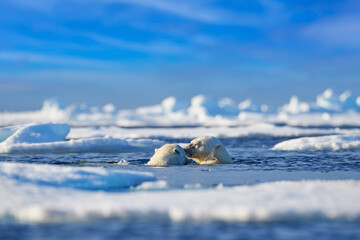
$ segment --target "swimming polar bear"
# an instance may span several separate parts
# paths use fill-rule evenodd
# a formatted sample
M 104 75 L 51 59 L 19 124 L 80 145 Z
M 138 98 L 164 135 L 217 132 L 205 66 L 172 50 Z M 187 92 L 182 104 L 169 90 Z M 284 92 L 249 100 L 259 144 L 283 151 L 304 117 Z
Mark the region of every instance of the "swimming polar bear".
M 184 165 L 186 164 L 191 160 L 186 157 L 185 151 L 179 145 L 175 144 L 166 144 L 161 147 L 162 148 L 156 149 L 154 154 L 150 159 L 150 161 L 145 165 L 154 166 L 158 166 L 179 165 Z
M 184 148 L 187 157 L 188 157 L 200 164 L 228 164 L 233 162 L 224 146 L 217 138 L 213 137 L 206 136 L 204 137 L 199 137 L 192 140 L 191 143 Z

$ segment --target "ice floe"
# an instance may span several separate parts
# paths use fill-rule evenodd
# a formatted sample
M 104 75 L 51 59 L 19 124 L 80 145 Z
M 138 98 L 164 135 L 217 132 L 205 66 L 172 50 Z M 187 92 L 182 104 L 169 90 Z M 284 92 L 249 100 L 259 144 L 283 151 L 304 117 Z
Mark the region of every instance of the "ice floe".
M 70 129 L 70 127 L 66 124 L 44 123 L 35 123 L 11 128 L 0 129 L 0 134 L 5 140 L 0 143 L 0 153 L 43 153 L 80 152 L 122 152 L 145 151 L 151 151 L 155 148 L 164 144 L 163 141 L 148 139 L 132 139 L 114 138 L 109 136 L 88 138 L 84 139 L 73 139 L 67 140 L 65 139 Z
M 359 219 L 360 215 L 360 181 L 352 180 L 326 181 L 291 181 L 271 182 L 254 185 L 247 185 L 229 188 L 225 187 L 213 189 L 155 191 L 139 191 L 127 193 L 114 193 L 81 191 L 74 189 L 55 188 L 26 183 L 20 183 L 12 179 L 2 177 L 0 188 L 0 220 L 10 219 L 22 222 L 51 222 L 74 221 L 85 221 L 110 218 L 135 219 L 169 219 L 173 221 L 226 221 L 230 222 L 237 221 L 241 222 L 256 221 L 288 221 L 306 219 Z
M 360 129 L 333 129 L 311 128 L 302 128 L 286 126 L 277 126 L 267 123 L 258 123 L 246 126 L 228 127 L 193 127 L 171 128 L 123 128 L 114 126 L 112 127 L 74 127 L 70 129 L 69 125 L 56 123 L 30 123 L 32 124 L 18 125 L 11 127 L 0 128 L 0 139 L 3 140 L 0 144 L 0 153 L 63 153 L 86 152 L 132 152 L 151 151 L 165 144 L 165 141 L 157 140 L 151 138 L 172 138 L 176 139 L 193 138 L 200 136 L 211 136 L 223 138 L 242 137 L 297 137 L 330 135 L 339 134 L 339 136 L 326 137 L 320 138 L 305 138 L 287 141 L 276 146 L 273 148 L 280 150 L 280 147 L 285 150 L 289 149 L 329 149 L 333 150 L 344 149 L 353 149 L 357 148 L 356 137 L 347 137 L 343 134 L 349 135 L 360 134 Z
M 107 168 L 58 166 L 43 164 L 32 164 L 18 163 L 0 162 L 0 176 L 15 180 L 22 183 L 30 183 L 40 185 L 59 187 L 95 190 L 102 190 L 123 188 L 140 185 L 144 182 L 155 181 L 156 179 L 152 173 L 118 170 Z
M 119 138 L 145 138 L 158 137 L 181 138 L 194 138 L 200 136 L 229 137 L 288 137 L 311 136 L 334 134 L 345 131 L 347 130 L 329 129 L 301 128 L 286 126 L 277 126 L 267 123 L 256 123 L 248 126 L 226 127 L 227 126 L 219 127 L 192 127 L 170 128 L 133 128 L 109 127 L 88 127 L 72 128 L 68 136 L 68 137 L 73 139 L 84 138 L 108 136 Z
M 87 152 L 130 152 L 151 151 L 155 148 L 162 146 L 165 142 L 157 140 L 147 139 L 130 140 L 108 137 L 101 138 L 82 139 L 56 142 L 38 143 L 5 144 L 0 142 L 0 153 L 64 153 Z
M 296 151 L 329 150 L 335 151 L 340 150 L 345 150 L 360 149 L 360 135 L 334 135 L 330 136 L 310 137 L 305 137 L 284 141 L 277 144 L 273 147 L 273 150 Z
M 66 137 L 70 131 L 70 128 L 68 124 L 50 123 L 33 123 L 20 126 L 16 126 L 13 128 L 14 132 L 2 142 L 5 144 L 10 144 L 31 143 L 42 143 L 51 142 L 64 141 Z M 0 128 L 0 133 L 2 130 Z
M 163 180 L 158 180 L 160 181 L 148 181 L 144 182 L 137 186 L 129 188 L 136 191 L 146 191 L 163 190 L 169 190 L 170 188 L 167 183 L 167 182 Z

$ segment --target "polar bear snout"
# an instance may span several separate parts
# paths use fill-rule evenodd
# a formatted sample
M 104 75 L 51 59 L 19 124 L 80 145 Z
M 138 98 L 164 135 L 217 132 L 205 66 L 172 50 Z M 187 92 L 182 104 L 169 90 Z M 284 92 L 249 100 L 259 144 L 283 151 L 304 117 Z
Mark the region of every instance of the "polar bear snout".
M 186 146 L 184 149 L 186 156 L 189 157 L 193 156 L 193 155 L 195 151 L 194 152 L 195 148 L 195 147 L 190 144 L 191 145 Z
M 191 143 L 185 147 L 184 150 L 187 157 L 192 158 L 197 158 L 204 154 L 205 151 L 206 153 L 206 149 L 203 147 L 201 147 L 199 143 Z

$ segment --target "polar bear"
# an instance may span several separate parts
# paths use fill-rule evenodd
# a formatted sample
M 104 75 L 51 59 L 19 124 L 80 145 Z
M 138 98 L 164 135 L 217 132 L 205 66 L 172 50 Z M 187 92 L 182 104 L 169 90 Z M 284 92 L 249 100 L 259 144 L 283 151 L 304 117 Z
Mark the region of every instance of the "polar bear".
M 184 165 L 186 164 L 191 160 L 186 157 L 185 151 L 179 145 L 175 144 L 166 144 L 161 147 L 162 148 L 156 149 L 154 154 L 150 159 L 150 161 L 145 165 L 153 166 L 157 166 L 178 165 Z
M 200 137 L 193 139 L 189 145 L 184 148 L 187 157 L 188 157 L 200 164 L 224 164 L 233 163 L 233 162 L 224 146 L 217 138 L 208 136 L 203 136 L 205 137 Z

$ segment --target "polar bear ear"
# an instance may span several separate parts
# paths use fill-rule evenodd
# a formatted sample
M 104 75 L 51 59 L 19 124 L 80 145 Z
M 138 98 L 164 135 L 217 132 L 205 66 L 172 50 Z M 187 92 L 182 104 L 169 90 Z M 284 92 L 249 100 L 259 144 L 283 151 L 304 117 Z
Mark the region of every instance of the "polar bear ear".
M 222 145 L 220 144 L 219 143 L 216 147 L 215 145 L 215 149 L 218 150 L 222 148 Z
M 155 148 L 154 152 L 157 152 L 158 150 L 158 148 Z
M 175 148 L 174 148 L 172 152 L 178 154 L 180 154 L 179 150 Z

